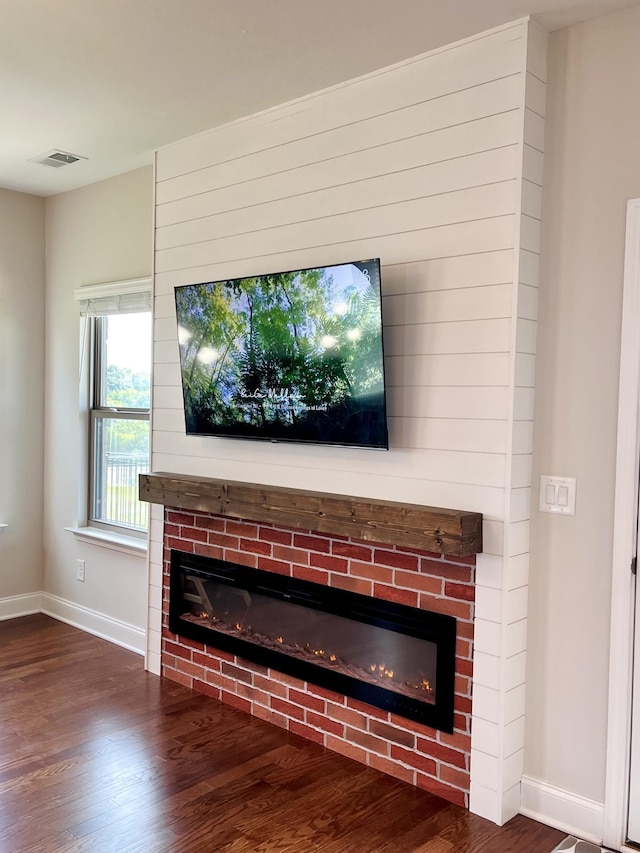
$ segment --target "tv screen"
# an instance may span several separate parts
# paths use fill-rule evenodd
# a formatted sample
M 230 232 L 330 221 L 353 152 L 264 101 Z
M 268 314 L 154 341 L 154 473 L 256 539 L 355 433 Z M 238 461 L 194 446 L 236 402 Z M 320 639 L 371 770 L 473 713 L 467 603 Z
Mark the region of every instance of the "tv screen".
M 345 445 L 387 449 L 388 445 L 386 424 L 379 259 L 176 287 L 175 297 L 186 427 L 187 434 Z

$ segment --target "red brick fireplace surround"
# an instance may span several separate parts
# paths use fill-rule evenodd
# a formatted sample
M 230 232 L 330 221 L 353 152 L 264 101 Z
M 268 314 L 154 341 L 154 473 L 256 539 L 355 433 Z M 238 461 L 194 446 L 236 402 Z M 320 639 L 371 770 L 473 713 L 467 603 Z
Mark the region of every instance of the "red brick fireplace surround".
M 164 676 L 454 802 L 468 808 L 470 745 L 475 556 L 444 556 L 439 553 L 273 524 L 236 519 L 203 511 L 165 507 L 162 672 Z M 224 560 L 455 616 L 457 620 L 454 733 L 448 734 L 381 710 L 172 633 L 168 627 L 170 549 Z

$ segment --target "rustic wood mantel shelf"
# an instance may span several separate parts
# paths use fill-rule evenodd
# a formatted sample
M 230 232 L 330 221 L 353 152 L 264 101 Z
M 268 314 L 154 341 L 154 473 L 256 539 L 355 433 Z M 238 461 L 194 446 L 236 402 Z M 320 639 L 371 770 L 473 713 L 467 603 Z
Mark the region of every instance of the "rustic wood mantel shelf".
M 140 500 L 170 507 L 202 511 L 240 519 L 273 523 L 295 528 L 420 549 L 451 556 L 471 556 L 482 551 L 482 515 L 478 513 L 287 488 L 168 473 L 148 473 L 139 476 Z

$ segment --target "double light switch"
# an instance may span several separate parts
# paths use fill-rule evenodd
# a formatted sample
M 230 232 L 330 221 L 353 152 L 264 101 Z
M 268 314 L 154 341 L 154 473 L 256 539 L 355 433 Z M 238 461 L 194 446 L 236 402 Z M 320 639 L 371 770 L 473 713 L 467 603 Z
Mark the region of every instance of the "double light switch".
M 542 474 L 540 482 L 540 491 L 539 508 L 541 512 L 556 513 L 568 515 L 575 515 L 576 490 L 576 478 L 556 477 Z

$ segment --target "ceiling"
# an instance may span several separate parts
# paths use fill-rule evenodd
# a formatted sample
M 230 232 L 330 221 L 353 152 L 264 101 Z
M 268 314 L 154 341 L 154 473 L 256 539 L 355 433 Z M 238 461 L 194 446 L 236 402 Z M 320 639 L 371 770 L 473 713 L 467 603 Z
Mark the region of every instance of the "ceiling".
M 153 150 L 178 139 L 354 77 L 529 14 L 551 30 L 632 5 L 640 5 L 640 0 L 369 0 L 55 0 L 0 0 L 0 187 L 47 196 L 98 181 L 151 163 Z M 28 160 L 57 148 L 87 158 L 57 170 Z

